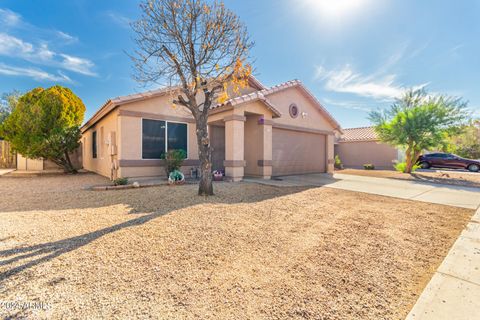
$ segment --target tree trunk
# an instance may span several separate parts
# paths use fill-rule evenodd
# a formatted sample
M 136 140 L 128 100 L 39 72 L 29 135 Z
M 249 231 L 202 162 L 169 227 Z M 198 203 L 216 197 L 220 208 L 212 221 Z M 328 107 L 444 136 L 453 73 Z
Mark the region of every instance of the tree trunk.
M 196 121 L 196 129 L 198 146 L 200 165 L 200 180 L 198 192 L 198 195 L 203 196 L 209 196 L 214 195 L 213 189 L 212 176 L 211 152 L 210 143 L 207 127 L 207 120 L 208 116 L 200 115 Z
M 406 150 L 406 162 L 405 173 L 411 173 L 412 171 L 413 164 L 412 163 L 412 151 L 413 151 L 411 146 L 409 145 Z
M 413 151 L 412 167 L 412 172 L 413 170 L 413 166 L 415 166 L 416 165 L 421 152 L 422 151 L 418 150 L 415 149 L 414 153 Z
M 65 151 L 65 163 L 64 168 L 65 172 L 70 173 L 77 173 L 77 171 L 74 167 L 72 163 L 69 155 L 67 151 Z
M 406 151 L 406 173 L 412 173 L 414 165 L 417 163 L 418 158 L 420 154 L 420 151 L 414 146 L 409 145 Z

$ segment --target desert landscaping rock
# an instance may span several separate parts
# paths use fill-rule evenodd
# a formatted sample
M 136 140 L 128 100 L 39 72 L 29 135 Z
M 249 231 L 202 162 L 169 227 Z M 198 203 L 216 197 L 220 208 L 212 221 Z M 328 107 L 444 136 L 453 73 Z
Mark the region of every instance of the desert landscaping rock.
M 88 186 L 107 184 L 108 180 L 95 175 L 0 179 L 0 216 L 0 296 L 2 301 L 36 301 L 48 304 L 47 310 L 0 310 L 0 317 L 70 318 L 253 319 L 305 318 L 310 319 L 400 319 L 405 317 L 472 214 L 471 210 L 324 188 L 282 188 L 244 183 L 223 183 L 215 185 L 216 196 L 210 198 L 196 197 L 196 185 L 96 192 L 85 190 Z

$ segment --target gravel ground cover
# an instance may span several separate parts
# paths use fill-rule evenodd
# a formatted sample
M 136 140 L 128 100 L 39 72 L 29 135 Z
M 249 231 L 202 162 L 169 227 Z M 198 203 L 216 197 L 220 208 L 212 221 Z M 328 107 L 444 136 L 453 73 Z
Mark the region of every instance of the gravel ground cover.
M 402 173 L 391 170 L 373 170 L 351 169 L 345 169 L 344 170 L 336 171 L 339 173 L 373 177 L 390 178 L 404 180 L 412 180 L 433 183 L 455 185 L 480 188 L 480 173 L 474 173 L 458 171 L 432 171 L 430 172 L 420 171 L 410 174 Z
M 106 183 L 103 177 L 87 175 L 31 178 L 0 178 L 0 317 L 95 319 L 99 318 L 228 319 L 403 319 L 410 309 L 472 214 L 470 210 L 324 188 L 280 188 L 243 183 L 222 183 L 216 185 L 216 196 L 206 199 L 195 196 L 196 186 L 158 187 L 113 191 L 88 191 L 85 187 Z

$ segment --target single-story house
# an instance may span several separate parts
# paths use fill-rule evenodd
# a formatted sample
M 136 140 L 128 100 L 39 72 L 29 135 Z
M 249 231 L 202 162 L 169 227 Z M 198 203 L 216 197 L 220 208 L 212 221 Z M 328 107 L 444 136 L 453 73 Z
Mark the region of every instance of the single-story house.
M 315 97 L 300 81 L 295 80 L 267 88 L 252 76 L 248 87 L 243 89 L 240 94 L 220 105 L 216 105 L 210 112 L 208 122 L 211 145 L 213 149 L 212 164 L 214 170 L 224 170 L 226 177 L 234 181 L 239 181 L 245 176 L 254 176 L 269 179 L 273 176 L 312 173 L 333 172 L 334 156 L 334 131 L 341 131 L 340 126 Z M 184 149 L 187 155 L 182 172 L 189 174 L 191 168 L 199 167 L 195 120 L 186 108 L 172 105 L 172 88 L 157 90 L 110 99 L 81 127 L 83 163 L 84 169 L 112 178 L 123 177 L 164 176 L 164 161 L 160 158 L 167 149 Z
M 339 135 L 335 148 L 335 155 L 338 155 L 345 168 L 361 168 L 365 164 L 373 164 L 375 168 L 384 169 L 393 169 L 393 165 L 398 161 L 403 161 L 404 157 L 404 151 L 396 148 L 380 141 L 373 127 L 362 127 L 358 128 L 353 128 L 343 129 L 343 134 Z

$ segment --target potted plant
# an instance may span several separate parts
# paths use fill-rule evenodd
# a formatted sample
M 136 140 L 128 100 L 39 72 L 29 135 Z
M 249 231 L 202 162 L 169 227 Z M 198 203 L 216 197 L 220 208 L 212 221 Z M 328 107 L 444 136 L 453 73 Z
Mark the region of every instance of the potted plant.
M 174 170 L 169 174 L 168 181 L 169 185 L 183 185 L 185 182 L 185 177 L 183 173 L 178 170 Z
M 213 175 L 214 181 L 223 181 L 223 177 L 224 175 L 222 171 L 220 170 L 215 170 L 214 172 L 213 170 Z
M 180 185 L 185 183 L 185 175 L 179 170 L 182 166 L 183 162 L 186 157 L 186 152 L 183 150 L 177 150 L 173 149 L 166 152 L 162 157 L 165 161 L 165 171 L 167 175 L 169 185 Z

